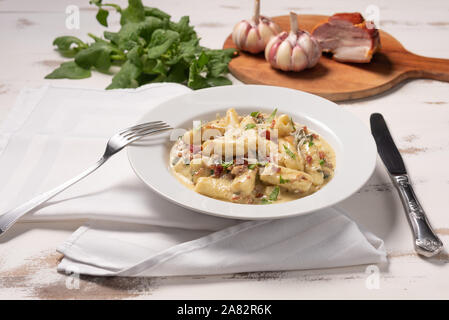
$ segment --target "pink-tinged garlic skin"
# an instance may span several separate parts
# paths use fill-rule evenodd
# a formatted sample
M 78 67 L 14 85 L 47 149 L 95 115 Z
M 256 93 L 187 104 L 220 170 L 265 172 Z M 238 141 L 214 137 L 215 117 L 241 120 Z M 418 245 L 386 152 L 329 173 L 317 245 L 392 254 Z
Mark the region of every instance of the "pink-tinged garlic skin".
M 321 56 L 321 49 L 319 44 L 307 31 L 299 31 L 295 34 L 291 33 L 287 36 L 286 32 L 281 33 L 270 41 L 267 45 L 265 51 L 265 58 L 274 68 L 286 71 L 295 71 L 297 72 L 305 69 L 314 67 L 318 62 Z
M 234 42 L 238 49 L 249 52 L 254 54 L 259 53 L 264 51 L 267 44 L 273 36 L 277 35 L 281 30 L 279 26 L 275 23 L 266 17 L 260 16 L 257 22 L 244 20 L 235 25 L 232 35 L 233 42 Z
M 291 13 L 291 23 L 293 30 L 289 32 L 291 33 L 283 32 L 270 40 L 265 49 L 265 59 L 270 63 L 273 68 L 279 69 L 285 71 L 293 71 L 298 72 L 308 68 L 314 67 L 318 62 L 321 56 L 321 47 L 317 40 L 312 37 L 307 31 L 298 30 L 297 25 L 297 16 Z

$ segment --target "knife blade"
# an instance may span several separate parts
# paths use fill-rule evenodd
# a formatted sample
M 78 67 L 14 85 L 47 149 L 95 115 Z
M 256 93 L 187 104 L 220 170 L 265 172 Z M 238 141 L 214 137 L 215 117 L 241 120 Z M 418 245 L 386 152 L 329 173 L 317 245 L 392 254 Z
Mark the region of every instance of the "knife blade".
M 370 119 L 372 135 L 373 135 L 376 143 L 378 152 L 384 164 L 390 173 L 391 174 L 407 174 L 406 169 L 401 155 L 395 144 L 389 131 L 385 121 L 382 115 L 378 113 L 372 114 Z
M 413 233 L 415 249 L 417 253 L 427 257 L 435 255 L 443 249 L 443 245 L 440 239 L 436 235 L 432 228 L 424 211 L 413 189 L 401 155 L 395 144 L 384 119 L 380 113 L 375 113 L 370 116 L 371 131 L 376 143 L 379 155 L 388 171 L 393 183 L 398 191 Z

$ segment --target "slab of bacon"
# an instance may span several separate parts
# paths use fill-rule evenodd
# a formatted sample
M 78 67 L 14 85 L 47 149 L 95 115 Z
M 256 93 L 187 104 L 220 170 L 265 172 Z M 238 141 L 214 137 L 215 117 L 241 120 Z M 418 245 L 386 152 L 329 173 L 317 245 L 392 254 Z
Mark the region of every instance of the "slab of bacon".
M 326 21 L 319 24 L 314 28 L 312 34 L 319 42 L 324 52 L 332 52 L 335 60 L 342 62 L 367 63 L 371 61 L 372 56 L 380 47 L 380 39 L 378 29 L 375 28 L 374 23 L 365 21 L 363 17 L 360 13 L 337 13 L 332 16 Z

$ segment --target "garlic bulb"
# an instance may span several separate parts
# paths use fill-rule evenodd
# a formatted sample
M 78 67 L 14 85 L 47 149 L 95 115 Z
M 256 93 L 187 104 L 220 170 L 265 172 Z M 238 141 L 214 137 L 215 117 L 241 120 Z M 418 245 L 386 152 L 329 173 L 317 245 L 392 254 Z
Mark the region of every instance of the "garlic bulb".
M 255 0 L 255 14 L 251 21 L 244 20 L 235 25 L 232 35 L 232 39 L 238 49 L 252 53 L 258 53 L 264 51 L 265 48 L 270 39 L 281 32 L 280 27 L 270 19 L 260 15 L 260 0 Z
M 299 30 L 297 16 L 294 12 L 290 12 L 290 19 L 291 29 L 290 33 L 284 32 L 281 33 L 270 40 L 265 49 L 265 58 L 273 67 L 285 71 L 298 71 L 315 66 L 318 62 L 321 55 L 321 48 L 317 40 L 306 31 Z

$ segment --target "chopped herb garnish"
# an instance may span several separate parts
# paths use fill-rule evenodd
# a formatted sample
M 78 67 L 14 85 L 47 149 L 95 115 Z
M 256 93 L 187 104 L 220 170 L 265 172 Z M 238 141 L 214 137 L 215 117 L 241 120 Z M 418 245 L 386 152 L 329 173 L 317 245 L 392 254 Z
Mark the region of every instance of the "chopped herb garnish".
M 286 153 L 293 159 L 297 158 L 296 157 L 296 155 L 284 144 L 283 146 Z
M 265 198 L 262 198 L 261 201 L 262 204 L 271 204 L 272 202 Z
M 290 118 L 291 123 L 294 131 L 296 131 L 296 128 L 292 118 Z
M 276 201 L 278 197 L 280 190 L 279 186 L 276 186 L 270 194 L 269 196 L 269 200 L 274 201 Z
M 280 176 L 280 184 L 284 184 L 289 182 L 289 180 L 287 179 L 283 179 L 281 175 Z
M 257 118 L 259 116 L 260 112 L 256 111 L 257 112 L 252 112 L 250 115 L 255 118 Z
M 210 170 L 210 174 L 213 175 L 214 174 L 214 170 Z
M 257 164 L 249 164 L 248 167 L 251 171 L 252 170 L 256 168 Z
M 234 161 L 232 160 L 228 162 L 222 162 L 222 164 L 221 164 L 224 169 L 226 169 L 232 165 L 233 165 Z
M 324 165 L 325 161 L 324 159 L 321 159 L 319 163 L 321 164 L 319 165 Z
M 267 120 L 268 123 L 271 123 L 274 119 L 276 115 L 277 111 L 277 108 L 275 108 L 273 112 L 271 114 Z
M 248 130 L 256 127 L 256 124 L 253 123 L 249 123 L 245 126 L 245 130 Z
M 309 143 L 309 147 L 313 146 L 314 144 L 311 140 Z

